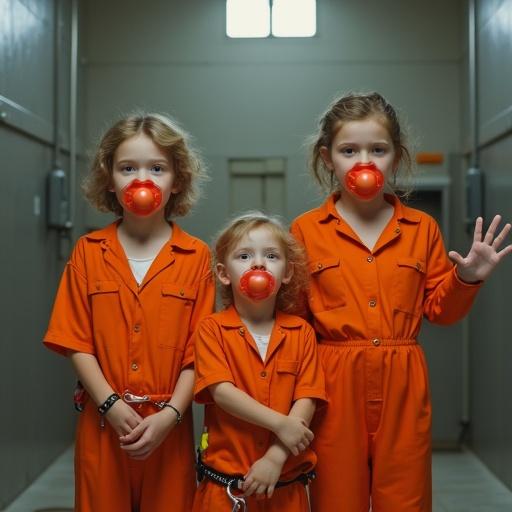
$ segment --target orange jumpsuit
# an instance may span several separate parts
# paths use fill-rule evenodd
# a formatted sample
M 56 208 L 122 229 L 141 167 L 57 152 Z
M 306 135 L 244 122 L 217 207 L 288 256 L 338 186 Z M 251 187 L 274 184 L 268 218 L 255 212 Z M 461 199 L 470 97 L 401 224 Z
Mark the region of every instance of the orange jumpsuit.
M 212 312 L 214 300 L 214 287 L 209 266 L 209 251 L 205 244 L 189 235 L 174 224 L 172 236 L 157 256 L 140 286 L 136 283 L 117 235 L 117 223 L 84 236 L 78 241 L 62 277 L 44 344 L 61 355 L 71 350 L 95 355 L 107 381 L 119 395 L 128 390 L 137 395 L 149 394 L 156 401 L 169 399 L 182 369 L 193 364 L 192 332 L 201 318 Z M 186 413 L 181 424 L 176 426 L 152 455 L 144 461 L 131 460 L 120 448 L 118 437 L 106 420 L 104 428 L 100 428 L 100 416 L 93 400 L 88 400 L 78 422 L 75 457 L 75 512 L 167 512 L 171 509 L 180 512 L 190 512 L 195 488 L 194 453 L 191 412 Z M 136 411 L 144 417 L 158 411 L 152 404 L 142 404 Z
M 385 196 L 394 208 L 394 214 L 373 249 L 369 250 L 334 208 L 338 196 L 332 195 L 322 206 L 298 217 L 292 225 L 292 232 L 306 247 L 311 275 L 311 285 L 308 301 L 310 318 L 317 334 L 320 357 L 324 366 L 329 404 L 315 417 L 312 428 L 315 433 L 313 448 L 318 455 L 317 477 L 311 488 L 313 511 L 367 512 L 371 503 L 373 512 L 431 512 L 431 407 L 426 363 L 423 351 L 416 341 L 423 315 L 436 324 L 449 324 L 462 318 L 469 310 L 479 287 L 461 282 L 447 256 L 437 223 L 427 214 L 404 206 L 394 196 Z
M 195 367 L 196 371 L 195 400 L 206 404 L 205 423 L 208 433 L 208 447 L 202 454 L 203 462 L 218 471 L 230 475 L 245 475 L 255 461 L 262 457 L 274 440 L 274 433 L 236 418 L 223 410 L 214 403 L 207 387 L 222 382 L 229 382 L 266 406 L 287 415 L 295 401 L 304 397 L 325 400 L 325 387 L 324 378 L 317 352 L 316 341 L 312 327 L 299 317 L 277 312 L 265 360 L 261 359 L 257 346 L 249 332 L 244 326 L 235 308 L 232 306 L 226 310 L 208 317 L 201 322 L 195 336 Z M 249 497 L 247 503 L 250 511 L 281 511 L 299 512 L 308 510 L 308 503 L 304 485 L 299 482 L 276 490 L 271 500 Z M 205 478 L 197 490 L 193 511 L 198 512 L 227 512 L 232 507 L 225 488 Z M 283 468 L 280 480 L 290 480 L 313 469 L 317 458 L 310 448 L 297 456 L 290 455 Z

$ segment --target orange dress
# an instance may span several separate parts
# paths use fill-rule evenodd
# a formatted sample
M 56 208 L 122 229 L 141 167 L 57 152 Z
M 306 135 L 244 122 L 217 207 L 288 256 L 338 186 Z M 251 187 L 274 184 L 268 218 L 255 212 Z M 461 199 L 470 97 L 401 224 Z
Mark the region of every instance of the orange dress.
M 292 233 L 306 248 L 311 274 L 311 287 L 308 301 L 310 318 L 317 334 L 320 355 L 326 375 L 326 386 L 329 403 L 315 418 L 312 427 L 315 433 L 313 447 L 318 457 L 317 478 L 312 485 L 313 511 L 367 512 L 371 503 L 373 512 L 431 512 L 431 406 L 425 357 L 417 339 L 423 315 L 436 324 L 449 324 L 462 318 L 469 310 L 480 286 L 461 282 L 446 254 L 438 224 L 427 214 L 404 206 L 394 196 L 385 196 L 394 208 L 394 214 L 372 251 L 368 249 L 335 209 L 338 196 L 332 195 L 322 206 L 298 217 L 292 225 Z
M 66 354 L 68 350 L 92 354 L 96 357 L 107 381 L 118 395 L 128 390 L 137 395 L 149 395 L 156 401 L 169 399 L 182 369 L 193 364 L 193 350 L 191 334 L 201 318 L 211 313 L 214 302 L 214 286 L 210 270 L 209 250 L 203 242 L 187 234 L 174 224 L 171 238 L 158 254 L 139 287 L 136 283 L 117 235 L 117 222 L 103 229 L 84 236 L 78 241 L 64 272 L 57 294 L 48 330 L 44 338 L 45 346 L 59 353 Z M 93 400 L 88 400 L 78 422 L 75 454 L 76 512 L 125 512 L 133 510 L 156 512 L 167 512 L 170 508 L 182 512 L 190 512 L 195 488 L 194 454 L 191 412 L 186 413 L 181 424 L 176 426 L 152 455 L 144 461 L 131 460 L 120 448 L 118 437 L 107 421 L 100 429 L 100 416 Z M 159 410 L 148 403 L 137 407 L 137 412 L 144 417 Z
M 312 327 L 299 317 L 277 312 L 265 360 L 262 360 L 256 344 L 240 318 L 235 308 L 231 306 L 226 310 L 215 314 L 200 322 L 195 338 L 195 359 L 196 381 L 194 393 L 196 401 L 206 404 L 204 424 L 208 432 L 208 447 L 202 454 L 203 462 L 217 471 L 230 475 L 245 475 L 255 461 L 263 456 L 274 440 L 273 433 L 263 428 L 252 425 L 229 414 L 215 404 L 208 389 L 211 385 L 229 381 L 239 389 L 266 406 L 287 415 L 295 401 L 302 398 L 325 400 L 325 387 L 324 378 L 317 352 L 316 341 Z M 270 500 L 251 497 L 247 500 L 249 511 L 267 511 L 288 510 L 292 512 L 308 511 L 308 503 L 304 485 L 299 482 L 276 490 Z M 205 478 L 197 490 L 193 511 L 224 512 L 232 509 L 225 488 Z M 297 456 L 290 455 L 283 468 L 280 480 L 290 480 L 315 468 L 316 457 L 311 448 Z

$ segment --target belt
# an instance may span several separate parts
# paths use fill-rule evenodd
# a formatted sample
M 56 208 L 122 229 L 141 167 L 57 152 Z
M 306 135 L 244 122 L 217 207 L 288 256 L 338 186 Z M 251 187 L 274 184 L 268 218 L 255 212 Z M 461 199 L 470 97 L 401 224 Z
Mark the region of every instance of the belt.
M 217 484 L 226 487 L 236 488 L 240 489 L 244 480 L 244 476 L 239 474 L 231 475 L 220 472 L 202 462 L 200 453 L 198 452 L 197 462 L 196 466 L 198 482 L 201 482 L 205 477 Z M 276 483 L 275 488 L 284 487 L 298 482 L 304 485 L 308 485 L 310 481 L 316 477 L 316 472 L 314 470 L 300 474 L 292 480 L 280 480 Z

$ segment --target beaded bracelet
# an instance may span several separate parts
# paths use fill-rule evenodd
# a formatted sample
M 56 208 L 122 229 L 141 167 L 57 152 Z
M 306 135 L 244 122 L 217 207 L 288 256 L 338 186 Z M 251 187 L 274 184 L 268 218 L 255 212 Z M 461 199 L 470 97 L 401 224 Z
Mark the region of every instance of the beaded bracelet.
M 161 409 L 165 408 L 163 407 L 168 407 L 172 409 L 176 414 L 177 418 L 177 424 L 180 424 L 182 420 L 182 416 L 178 409 L 169 403 L 164 401 L 160 402 L 159 401 L 156 405 Z
M 98 411 L 102 416 L 106 414 L 116 401 L 120 399 L 120 397 L 117 393 L 113 393 L 107 398 L 103 404 L 98 407 Z

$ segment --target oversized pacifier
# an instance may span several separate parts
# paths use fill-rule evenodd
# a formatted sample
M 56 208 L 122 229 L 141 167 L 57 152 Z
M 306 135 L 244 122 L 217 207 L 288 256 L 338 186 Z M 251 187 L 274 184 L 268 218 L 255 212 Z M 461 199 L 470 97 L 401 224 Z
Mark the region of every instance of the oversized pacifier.
M 136 179 L 122 189 L 123 195 L 123 203 L 129 211 L 137 215 L 144 216 L 153 213 L 159 206 L 161 204 L 162 196 L 161 190 L 153 181 L 149 180 L 141 181 Z
M 272 274 L 266 270 L 250 269 L 243 274 L 240 279 L 240 283 L 239 287 L 242 293 L 251 299 L 257 301 L 265 299 L 273 292 L 275 285 L 275 280 Z
M 374 163 L 370 162 L 371 163 L 357 163 L 345 174 L 345 184 L 348 190 L 361 199 L 366 200 L 372 199 L 377 195 L 384 185 L 384 177 L 381 171 L 376 167 Z

